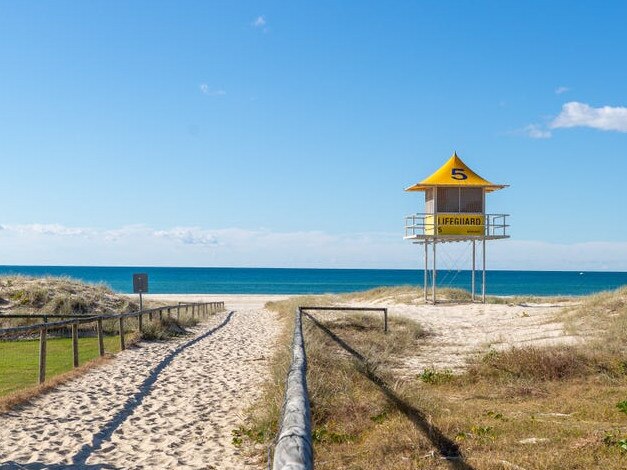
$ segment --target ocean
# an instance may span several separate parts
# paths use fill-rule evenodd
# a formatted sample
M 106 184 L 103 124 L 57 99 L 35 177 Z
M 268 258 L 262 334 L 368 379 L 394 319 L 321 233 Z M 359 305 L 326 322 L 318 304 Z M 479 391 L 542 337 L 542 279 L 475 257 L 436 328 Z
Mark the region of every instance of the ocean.
M 304 269 L 282 268 L 187 268 L 165 267 L 81 267 L 59 266 L 0 266 L 0 275 L 18 274 L 32 276 L 65 276 L 91 283 L 104 283 L 117 292 L 126 293 L 132 292 L 132 273 L 148 273 L 150 293 L 272 294 L 309 294 L 353 292 L 383 286 L 413 285 L 421 289 L 423 284 L 423 270 L 368 269 Z M 627 272 L 516 271 L 495 271 L 486 272 L 487 294 L 492 295 L 584 295 L 616 288 L 627 284 Z M 438 270 L 438 287 L 456 287 L 470 290 L 470 271 L 450 271 Z M 481 272 L 477 272 L 477 289 L 480 289 Z

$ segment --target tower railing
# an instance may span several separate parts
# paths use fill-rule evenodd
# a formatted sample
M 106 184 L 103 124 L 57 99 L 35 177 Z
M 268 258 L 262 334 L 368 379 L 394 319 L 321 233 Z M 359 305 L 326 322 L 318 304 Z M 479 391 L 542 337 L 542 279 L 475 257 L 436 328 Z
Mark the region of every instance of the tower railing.
M 467 239 L 474 238 L 478 239 L 485 238 L 509 238 L 507 230 L 510 225 L 507 222 L 508 214 L 459 213 L 460 216 L 475 216 L 480 215 L 484 217 L 484 231 L 483 235 L 450 235 L 438 236 L 437 223 L 437 214 L 429 213 L 417 213 L 405 217 L 405 239 L 412 239 L 440 238 L 453 239 Z

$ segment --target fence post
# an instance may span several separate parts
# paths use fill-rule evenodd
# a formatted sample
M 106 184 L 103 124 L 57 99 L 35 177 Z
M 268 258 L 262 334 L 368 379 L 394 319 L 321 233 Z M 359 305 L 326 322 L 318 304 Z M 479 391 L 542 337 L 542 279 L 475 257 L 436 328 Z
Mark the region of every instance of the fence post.
M 119 323 L 120 343 L 120 348 L 121 350 L 125 350 L 124 330 L 124 326 L 123 317 L 119 317 Z
M 163 309 L 160 308 L 159 311 L 159 320 L 162 321 L 163 319 Z
M 73 364 L 73 367 L 76 368 L 79 366 L 79 361 L 78 338 L 78 322 L 76 322 L 71 325 L 72 339 Z
M 46 371 L 47 339 L 47 329 L 45 326 L 40 328 L 39 361 L 39 382 L 40 384 L 44 383 L 45 379 Z
M 177 320 L 181 319 L 180 318 L 180 314 L 179 310 L 181 309 L 177 309 L 176 316 Z M 168 316 L 170 316 L 170 308 L 168 308 Z
M 103 335 L 103 331 L 102 318 L 98 318 L 97 321 L 97 334 L 98 338 L 99 354 L 101 357 L 104 356 L 105 352 Z
M 384 308 L 384 332 L 387 333 L 388 329 L 388 309 L 386 308 Z

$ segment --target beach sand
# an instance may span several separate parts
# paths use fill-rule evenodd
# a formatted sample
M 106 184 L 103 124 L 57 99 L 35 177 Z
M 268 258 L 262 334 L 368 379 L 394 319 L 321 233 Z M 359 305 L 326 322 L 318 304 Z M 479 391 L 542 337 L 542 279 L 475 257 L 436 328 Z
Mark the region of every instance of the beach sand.
M 260 387 L 264 382 L 280 325 L 275 315 L 263 309 L 265 301 L 282 297 L 266 296 L 177 296 L 161 297 L 168 301 L 225 300 L 229 312 L 217 314 L 206 323 L 192 329 L 194 334 L 166 342 L 142 343 L 117 355 L 115 359 L 63 385 L 22 407 L 0 416 L 0 468 L 109 468 L 132 469 L 148 468 L 213 469 L 264 468 L 264 464 L 247 462 L 232 443 L 232 431 L 244 423 L 243 412 L 260 394 Z
M 485 354 L 491 349 L 500 350 L 515 346 L 574 344 L 584 341 L 582 337 L 569 335 L 565 332 L 564 325 L 555 315 L 565 307 L 575 305 L 575 301 L 570 302 L 531 304 L 461 304 L 443 303 L 435 305 L 412 305 L 396 304 L 383 301 L 373 302 L 352 302 L 353 306 L 371 306 L 388 307 L 389 316 L 403 316 L 414 320 L 423 326 L 430 334 L 416 351 L 414 356 L 407 358 L 399 372 L 409 374 L 419 373 L 429 368 L 460 371 L 466 367 L 468 359 L 475 355 Z
M 264 462 L 249 462 L 232 443 L 232 430 L 245 423 L 243 412 L 259 396 L 281 326 L 275 314 L 262 308 L 266 301 L 283 299 L 288 296 L 248 295 L 151 295 L 146 297 L 168 302 L 187 301 L 225 301 L 226 308 L 234 313 L 221 313 L 194 329 L 192 335 L 165 342 L 144 343 L 117 355 L 115 359 L 0 417 L 0 464 L 0 468 L 61 468 L 73 464 L 77 468 L 195 468 L 218 469 L 265 468 Z M 374 302 L 350 302 L 354 306 L 389 306 L 390 316 L 401 315 L 414 319 L 426 327 L 431 333 L 404 364 L 401 371 L 411 375 L 430 367 L 458 370 L 464 367 L 469 356 L 495 348 L 517 345 L 564 343 L 578 342 L 580 338 L 565 335 L 563 325 L 554 318 L 561 305 L 509 305 L 453 304 L 408 306 L 378 301 Z

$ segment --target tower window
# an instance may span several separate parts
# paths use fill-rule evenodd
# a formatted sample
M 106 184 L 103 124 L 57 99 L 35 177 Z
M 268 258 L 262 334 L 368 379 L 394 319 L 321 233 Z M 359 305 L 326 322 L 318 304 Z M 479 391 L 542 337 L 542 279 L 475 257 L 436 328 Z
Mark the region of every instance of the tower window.
M 483 188 L 455 188 L 439 187 L 437 190 L 437 212 L 468 213 L 479 213 L 484 212 L 483 201 Z M 430 212 L 429 208 L 433 207 L 433 203 L 427 194 L 427 212 Z

